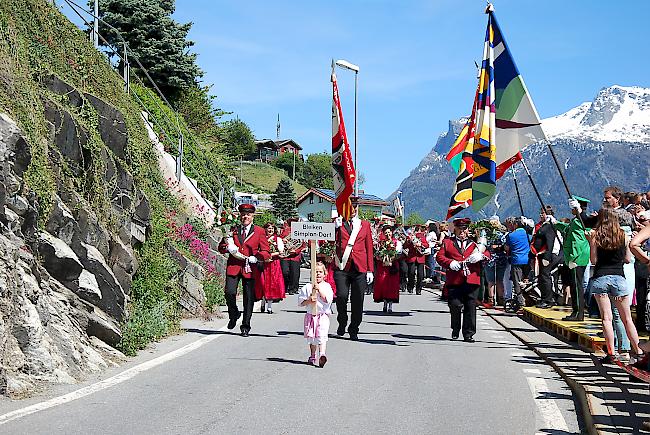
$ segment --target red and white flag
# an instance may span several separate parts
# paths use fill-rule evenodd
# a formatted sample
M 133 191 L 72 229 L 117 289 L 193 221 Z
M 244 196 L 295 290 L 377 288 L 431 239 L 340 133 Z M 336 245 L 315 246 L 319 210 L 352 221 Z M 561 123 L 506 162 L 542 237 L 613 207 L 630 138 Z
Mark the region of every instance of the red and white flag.
M 351 197 L 356 176 L 356 172 L 354 166 L 346 133 L 340 102 L 336 76 L 333 67 L 331 78 L 333 86 L 332 125 L 332 157 L 333 185 L 336 198 L 336 205 L 339 216 L 346 220 L 350 220 L 352 213 L 352 208 Z

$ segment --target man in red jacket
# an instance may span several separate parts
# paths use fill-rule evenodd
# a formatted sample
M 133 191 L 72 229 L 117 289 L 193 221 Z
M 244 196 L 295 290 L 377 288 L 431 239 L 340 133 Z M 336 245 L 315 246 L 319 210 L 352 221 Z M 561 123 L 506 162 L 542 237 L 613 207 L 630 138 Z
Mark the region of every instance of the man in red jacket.
M 299 285 L 300 273 L 300 267 L 303 250 L 307 247 L 306 243 L 302 243 L 297 248 L 288 250 L 280 261 L 286 290 L 287 294 L 297 294 Z M 291 222 L 298 222 L 298 218 L 290 218 L 285 221 L 280 237 L 284 239 L 290 235 L 291 231 Z
M 367 287 L 374 280 L 373 240 L 369 222 L 360 220 L 357 215 L 358 209 L 358 197 L 352 197 L 353 210 L 351 220 L 345 221 L 338 217 L 335 222 L 336 228 L 335 235 L 336 245 L 334 279 L 337 293 L 336 301 L 338 313 L 337 317 L 338 323 L 337 335 L 344 336 L 348 321 L 347 304 L 349 294 L 351 305 L 351 319 L 348 331 L 351 340 L 357 340 L 359 329 L 362 319 L 364 295 Z
M 469 239 L 469 230 L 470 218 L 460 218 L 453 221 L 454 229 L 452 236 L 444 239 L 441 247 L 436 256 L 436 261 L 446 269 L 446 282 L 449 292 L 449 304 L 451 316 L 452 339 L 457 339 L 461 330 L 461 310 L 463 311 L 462 330 L 464 341 L 471 343 L 476 342 L 473 337 L 476 332 L 476 301 L 480 284 L 481 266 L 481 261 L 489 257 L 489 252 L 482 246 Z
M 241 225 L 233 227 L 231 234 L 220 241 L 219 250 L 222 254 L 229 254 L 226 267 L 225 297 L 227 302 L 229 318 L 228 329 L 233 329 L 241 314 L 237 306 L 236 299 L 237 288 L 240 280 L 242 280 L 243 301 L 244 315 L 240 329 L 242 336 L 247 337 L 251 329 L 250 324 L 255 299 L 253 267 L 257 267 L 257 263 L 270 258 L 270 248 L 264 229 L 258 226 L 253 225 L 254 205 L 250 204 L 242 204 L 238 207 Z
M 403 245 L 403 248 L 407 249 L 408 253 L 406 257 L 406 261 L 408 269 L 408 293 L 413 293 L 413 289 L 415 286 L 416 294 L 421 295 L 423 276 L 424 278 L 425 250 L 429 247 L 425 233 L 421 231 L 421 227 L 419 225 L 414 228 L 414 233 L 409 234 Z M 416 272 L 417 274 L 417 282 L 416 279 Z

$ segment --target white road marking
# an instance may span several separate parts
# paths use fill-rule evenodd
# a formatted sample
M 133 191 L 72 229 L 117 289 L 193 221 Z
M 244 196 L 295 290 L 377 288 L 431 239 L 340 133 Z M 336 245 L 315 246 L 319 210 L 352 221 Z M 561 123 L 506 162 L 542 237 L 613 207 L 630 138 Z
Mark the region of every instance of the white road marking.
M 527 374 L 534 374 L 541 375 L 541 370 L 537 369 L 523 369 L 523 372 Z
M 145 362 L 124 371 L 114 376 L 64 395 L 10 412 L 0 416 L 0 425 L 19 418 L 69 402 L 79 399 L 99 391 L 113 386 L 128 380 L 143 372 L 179 357 L 199 348 L 223 335 L 214 333 L 173 351 L 151 360 Z M 226 325 L 216 331 L 226 331 Z
M 543 397 L 545 394 L 550 392 L 545 379 L 538 377 L 527 377 L 527 379 L 529 386 L 543 422 L 543 429 L 549 430 L 568 431 L 568 426 L 555 400 Z

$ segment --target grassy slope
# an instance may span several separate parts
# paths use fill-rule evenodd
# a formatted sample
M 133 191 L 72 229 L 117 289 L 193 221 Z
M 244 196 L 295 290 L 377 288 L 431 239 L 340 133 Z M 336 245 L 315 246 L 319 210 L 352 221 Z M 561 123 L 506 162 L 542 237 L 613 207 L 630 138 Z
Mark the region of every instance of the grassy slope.
M 274 192 L 278 184 L 283 177 L 286 177 L 286 173 L 282 170 L 264 163 L 252 162 L 242 162 L 244 189 L 250 190 L 257 193 L 270 193 Z M 304 193 L 308 188 L 296 182 L 292 182 L 297 198 Z M 240 190 L 239 179 L 239 165 L 235 163 L 235 174 L 237 177 L 237 184 L 236 189 Z

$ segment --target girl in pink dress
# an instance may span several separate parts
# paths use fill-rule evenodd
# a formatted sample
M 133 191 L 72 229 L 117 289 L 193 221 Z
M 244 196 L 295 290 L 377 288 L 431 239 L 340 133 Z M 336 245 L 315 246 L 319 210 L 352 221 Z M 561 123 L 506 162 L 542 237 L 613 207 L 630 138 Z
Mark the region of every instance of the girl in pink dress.
M 327 361 L 326 350 L 326 346 L 330 322 L 331 306 L 333 298 L 333 292 L 331 287 L 325 280 L 328 271 L 322 262 L 317 262 L 315 267 L 316 283 L 314 287 L 309 283 L 303 286 L 299 292 L 299 305 L 306 308 L 306 313 L 304 317 L 304 336 L 309 345 L 310 355 L 307 362 L 313 365 L 317 363 L 319 367 L 323 367 Z M 313 314 L 313 308 L 316 304 L 316 314 Z M 316 353 L 318 349 L 319 355 L 318 360 Z
M 264 227 L 268 238 L 271 253 L 271 257 L 265 262 L 263 271 L 256 276 L 255 283 L 255 291 L 256 299 L 262 301 L 261 308 L 261 312 L 273 313 L 272 307 L 272 303 L 282 301 L 285 297 L 285 287 L 280 262 L 280 257 L 284 249 L 282 239 L 275 234 L 275 226 L 271 223 L 267 223 Z

